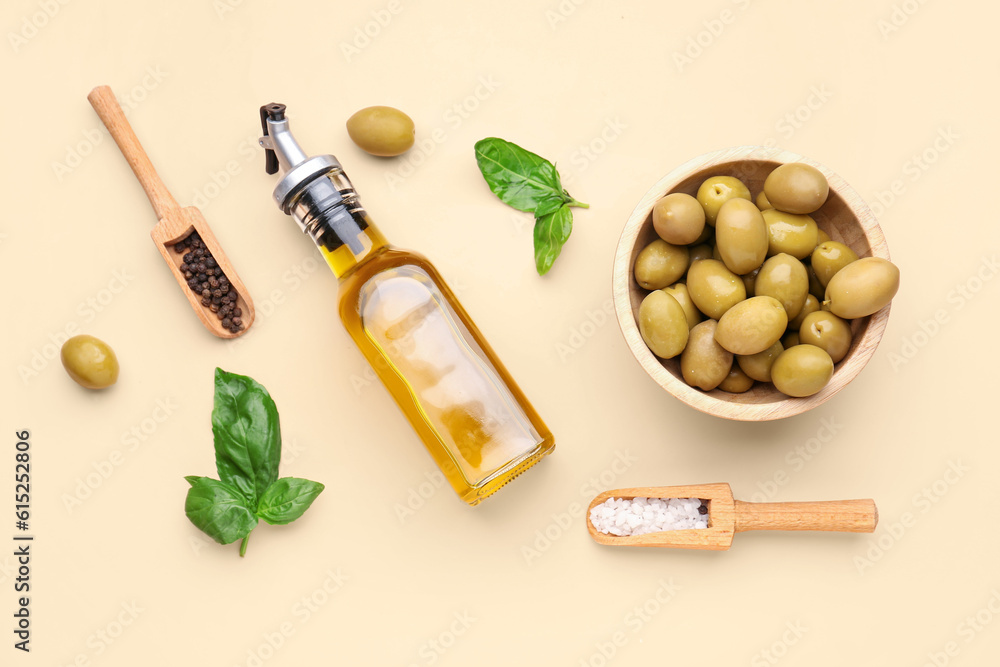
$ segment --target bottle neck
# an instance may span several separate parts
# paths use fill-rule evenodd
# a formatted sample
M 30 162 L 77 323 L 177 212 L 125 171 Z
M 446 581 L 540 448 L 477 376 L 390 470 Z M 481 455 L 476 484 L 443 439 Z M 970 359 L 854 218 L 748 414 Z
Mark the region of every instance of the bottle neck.
M 373 224 L 360 202 L 349 181 L 340 169 L 335 169 L 311 183 L 297 199 L 289 212 L 299 225 L 314 241 L 338 279 L 342 279 L 356 267 L 372 257 L 388 246 L 387 241 Z
M 327 263 L 338 279 L 343 279 L 357 267 L 375 255 L 388 246 L 386 239 L 365 214 L 366 224 L 364 228 L 358 226 L 352 231 L 351 246 L 344 241 L 332 249 L 323 243 L 317 241 L 317 245 L 324 257 Z

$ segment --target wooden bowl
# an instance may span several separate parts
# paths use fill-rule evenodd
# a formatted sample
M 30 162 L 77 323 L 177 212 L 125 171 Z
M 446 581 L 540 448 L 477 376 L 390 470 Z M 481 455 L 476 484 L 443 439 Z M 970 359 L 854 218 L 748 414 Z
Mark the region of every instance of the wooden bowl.
M 728 393 L 718 389 L 708 392 L 691 387 L 682 379 L 679 356 L 668 360 L 658 358 L 650 351 L 641 337 L 637 323 L 639 305 L 648 292 L 636 283 L 632 269 L 638 253 L 657 237 L 651 219 L 652 206 L 662 197 L 675 191 L 695 195 L 703 180 L 716 175 L 734 175 L 746 184 L 755 198 L 762 189 L 765 178 L 772 170 L 783 163 L 800 162 L 814 166 L 826 176 L 830 187 L 828 201 L 811 216 L 833 240 L 845 243 L 860 257 L 872 256 L 890 259 L 885 238 L 870 208 L 844 180 L 821 164 L 788 151 L 750 146 L 744 146 L 708 153 L 684 163 L 665 176 L 645 194 L 627 221 L 619 241 L 614 263 L 613 294 L 617 318 L 629 348 L 646 372 L 662 387 L 679 399 L 703 412 L 728 419 L 744 421 L 768 421 L 800 414 L 827 401 L 856 377 L 872 356 L 885 330 L 890 310 L 888 305 L 873 315 L 852 321 L 853 342 L 848 353 L 836 366 L 830 383 L 817 394 L 803 398 L 787 397 L 768 383 L 757 382 L 750 391 L 740 394 Z

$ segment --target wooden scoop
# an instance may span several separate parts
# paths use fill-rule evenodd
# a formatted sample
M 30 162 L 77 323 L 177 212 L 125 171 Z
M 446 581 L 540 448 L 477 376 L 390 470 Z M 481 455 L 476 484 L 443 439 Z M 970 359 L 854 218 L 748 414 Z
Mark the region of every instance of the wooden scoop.
M 151 232 L 152 238 L 201 322 L 213 334 L 221 338 L 234 338 L 245 333 L 254 321 L 255 313 L 249 293 L 226 256 L 199 209 L 193 206 L 181 208 L 159 177 L 126 118 L 109 86 L 98 86 L 89 93 L 88 99 L 121 151 L 144 190 L 159 220 Z M 201 297 L 190 289 L 180 267 L 183 255 L 172 251 L 172 245 L 186 238 L 194 231 L 198 233 L 237 294 L 237 307 L 241 309 L 241 317 L 244 328 L 236 334 L 225 328 L 216 314 L 201 304 Z
M 756 530 L 874 532 L 878 521 L 878 511 L 872 499 L 817 502 L 754 503 L 735 500 L 729 483 L 715 483 L 702 485 L 625 488 L 603 492 L 594 498 L 587 510 L 587 528 L 592 538 L 600 544 L 622 546 L 666 547 L 694 549 L 726 550 L 730 548 L 735 533 Z M 632 536 L 617 536 L 597 531 L 590 519 L 590 513 L 593 508 L 611 498 L 631 499 L 636 498 L 699 498 L 708 506 L 708 528 L 665 531 Z

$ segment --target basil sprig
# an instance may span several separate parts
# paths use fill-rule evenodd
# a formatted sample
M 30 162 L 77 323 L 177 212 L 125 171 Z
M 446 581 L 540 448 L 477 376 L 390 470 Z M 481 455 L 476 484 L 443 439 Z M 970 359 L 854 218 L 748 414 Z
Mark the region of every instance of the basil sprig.
M 577 201 L 562 187 L 560 176 L 554 164 L 547 160 L 510 142 L 497 138 L 486 138 L 476 143 L 475 152 L 478 166 L 491 191 L 505 203 L 518 210 L 531 213 L 535 215 L 534 244 L 536 269 L 539 275 L 547 273 L 560 253 L 572 230 L 573 217 L 569 207 L 589 208 L 588 204 Z
M 250 533 L 261 519 L 272 525 L 284 525 L 300 517 L 324 489 L 324 485 L 305 479 L 292 477 L 278 478 L 281 450 L 279 418 L 275 403 L 265 388 L 251 378 L 216 368 L 214 405 L 212 420 L 217 469 L 220 479 L 196 476 L 184 477 L 190 485 L 185 504 L 186 515 L 194 525 L 221 544 L 229 544 L 241 539 L 240 556 L 245 554 Z

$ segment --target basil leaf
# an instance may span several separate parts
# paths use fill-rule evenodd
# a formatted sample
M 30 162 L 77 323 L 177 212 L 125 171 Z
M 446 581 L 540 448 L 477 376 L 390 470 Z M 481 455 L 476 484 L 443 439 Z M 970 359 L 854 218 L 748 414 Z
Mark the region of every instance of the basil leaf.
M 562 187 L 559 175 L 554 165 L 547 160 L 510 142 L 497 138 L 487 138 L 475 143 L 475 152 L 478 166 L 491 191 L 505 203 L 521 211 L 546 214 L 558 208 L 567 198 Z
M 247 505 L 247 500 L 239 490 L 218 480 L 202 476 L 188 491 L 185 506 L 185 513 L 193 524 L 220 544 L 229 544 L 248 535 L 258 523 L 258 519 Z
M 310 480 L 291 477 L 286 477 L 277 480 L 266 491 L 260 500 L 257 511 L 257 516 L 272 525 L 282 525 L 287 524 L 299 518 L 310 506 L 315 499 L 324 489 L 324 485 Z
M 277 479 L 281 453 L 281 439 L 278 413 L 274 402 L 265 388 L 249 377 L 228 373 L 217 367 L 215 374 L 215 395 L 212 422 L 218 473 L 222 481 L 238 489 L 248 499 L 250 508 L 255 509 L 258 501 L 268 487 Z
M 189 483 L 189 485 L 193 487 L 200 480 L 205 478 L 201 476 L 185 476 L 185 480 Z
M 568 205 L 563 205 L 555 211 L 536 220 L 534 228 L 534 246 L 536 269 L 539 275 L 544 275 L 550 269 L 570 235 L 572 230 L 573 218 L 572 212 Z

